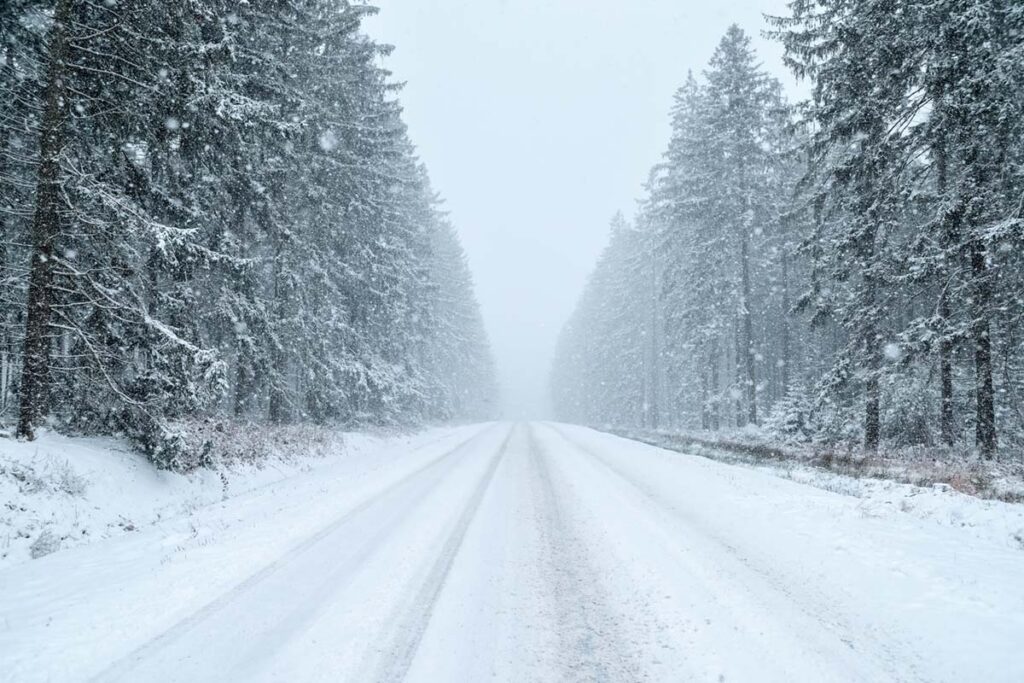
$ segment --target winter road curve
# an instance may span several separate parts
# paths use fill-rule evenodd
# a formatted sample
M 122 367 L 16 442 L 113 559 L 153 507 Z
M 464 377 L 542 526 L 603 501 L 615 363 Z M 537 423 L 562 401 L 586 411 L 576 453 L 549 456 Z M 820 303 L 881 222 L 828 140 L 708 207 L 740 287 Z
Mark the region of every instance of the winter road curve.
M 225 504 L 199 522 L 220 529 L 204 542 L 168 551 L 160 529 L 73 550 L 0 572 L 0 679 L 23 681 L 616 681 L 1024 681 L 1024 658 L 1019 656 L 1024 628 L 1024 552 L 912 514 L 870 514 L 856 497 L 805 485 L 765 472 L 669 452 L 579 427 L 547 423 L 466 427 L 386 462 L 373 476 L 308 477 Z M 70 586 L 52 584 L 76 567 Z

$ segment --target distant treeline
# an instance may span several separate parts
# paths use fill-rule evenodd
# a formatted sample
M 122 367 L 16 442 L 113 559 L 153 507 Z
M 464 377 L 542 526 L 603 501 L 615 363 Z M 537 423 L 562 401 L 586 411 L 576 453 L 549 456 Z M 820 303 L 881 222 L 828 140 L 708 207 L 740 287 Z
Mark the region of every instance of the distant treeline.
M 945 444 L 993 455 L 999 446 L 1021 449 L 1024 437 L 1024 3 L 1001 0 L 950 1 L 802 0 L 790 4 L 792 16 L 770 19 L 770 35 L 784 44 L 787 65 L 811 86 L 810 100 L 791 106 L 759 64 L 746 35 L 735 26 L 727 31 L 702 78 L 690 77 L 676 94 L 669 148 L 651 175 L 646 198 L 632 223 L 616 217 L 610 241 L 560 341 L 551 384 L 558 417 L 576 422 L 685 430 L 724 430 L 759 424 L 779 439 L 837 444 L 860 442 L 866 448 Z
M 76 432 L 126 433 L 159 464 L 172 467 L 183 456 L 180 420 L 214 416 L 278 423 L 303 421 L 359 426 L 487 416 L 494 396 L 491 360 L 464 255 L 409 141 L 389 74 L 379 65 L 388 49 L 361 33 L 366 5 L 342 0 L 7 0 L 0 7 L 0 404 L 23 438 L 45 423 Z

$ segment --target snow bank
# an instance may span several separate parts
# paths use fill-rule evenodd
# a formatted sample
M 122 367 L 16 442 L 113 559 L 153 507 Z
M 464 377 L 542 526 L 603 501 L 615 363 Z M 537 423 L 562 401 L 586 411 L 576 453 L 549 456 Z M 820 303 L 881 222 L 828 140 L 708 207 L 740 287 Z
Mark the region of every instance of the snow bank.
M 956 527 L 969 536 L 1024 551 L 1024 483 L 1014 464 L 992 463 L 986 488 L 969 486 L 966 480 L 955 486 L 937 479 L 956 480 L 972 470 L 969 464 L 876 459 L 871 466 L 856 466 L 809 457 L 805 458 L 789 450 L 740 442 L 740 448 L 732 448 L 730 442 L 713 442 L 665 432 L 638 434 L 634 432 L 625 437 L 654 447 L 750 468 L 817 488 L 857 499 L 857 510 L 866 518 L 898 518 L 910 516 L 941 527 Z
M 340 459 L 375 452 L 410 437 L 306 429 L 300 433 L 292 428 L 266 437 L 275 446 L 260 458 L 226 458 L 214 469 L 201 467 L 185 475 L 155 468 L 148 460 L 117 439 L 70 437 L 43 430 L 32 443 L 0 437 L 0 568 L 65 549 L 132 532 L 166 519 L 187 516 L 206 506 L 310 470 L 336 463 Z
M 975 497 L 1010 502 L 1024 503 L 1024 459 L 981 460 L 976 454 L 939 449 L 911 448 L 889 450 L 875 454 L 821 447 L 813 444 L 778 444 L 761 431 L 750 427 L 729 432 L 683 432 L 636 430 L 594 427 L 600 430 L 669 450 L 694 454 L 730 463 L 761 464 L 774 464 L 784 469 L 799 467 L 862 479 L 889 480 L 926 488 L 941 485 Z

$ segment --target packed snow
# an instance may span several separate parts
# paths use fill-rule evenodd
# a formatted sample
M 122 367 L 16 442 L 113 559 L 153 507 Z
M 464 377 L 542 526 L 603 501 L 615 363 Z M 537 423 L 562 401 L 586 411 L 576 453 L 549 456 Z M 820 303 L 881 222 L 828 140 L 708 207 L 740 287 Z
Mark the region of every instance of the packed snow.
M 827 484 L 824 472 L 810 485 L 762 468 L 728 464 L 669 451 L 583 428 L 551 423 L 501 423 L 435 430 L 403 438 L 346 437 L 344 451 L 275 474 L 254 473 L 245 493 L 183 507 L 190 494 L 221 492 L 207 474 L 170 478 L 113 456 L 108 442 L 43 439 L 79 448 L 72 474 L 83 478 L 93 529 L 116 517 L 119 504 L 103 494 L 128 485 L 149 493 L 161 519 L 28 561 L 21 554 L 0 571 L 0 671 L 11 681 L 528 680 L 801 680 L 1018 681 L 1024 674 L 1018 646 L 1024 633 L 1024 545 L 1012 530 L 1024 528 L 1024 507 L 941 490 L 875 482 L 852 490 Z M 63 491 L 46 489 L 21 495 L 56 519 L 70 515 Z

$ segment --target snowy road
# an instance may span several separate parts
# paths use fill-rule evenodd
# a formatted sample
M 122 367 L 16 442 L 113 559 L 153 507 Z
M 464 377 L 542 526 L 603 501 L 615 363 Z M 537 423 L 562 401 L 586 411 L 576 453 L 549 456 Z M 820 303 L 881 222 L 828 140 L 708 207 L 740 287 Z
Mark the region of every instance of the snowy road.
M 195 514 L 204 526 L 181 541 L 162 528 L 60 553 L 0 572 L 0 676 L 8 680 L 187 681 L 842 681 L 1024 681 L 1024 551 L 913 515 L 869 515 L 857 498 L 796 483 L 764 472 L 672 453 L 577 427 L 531 422 L 461 428 L 400 455 L 374 471 L 301 477 Z

